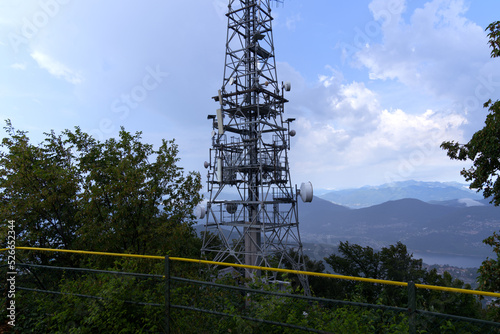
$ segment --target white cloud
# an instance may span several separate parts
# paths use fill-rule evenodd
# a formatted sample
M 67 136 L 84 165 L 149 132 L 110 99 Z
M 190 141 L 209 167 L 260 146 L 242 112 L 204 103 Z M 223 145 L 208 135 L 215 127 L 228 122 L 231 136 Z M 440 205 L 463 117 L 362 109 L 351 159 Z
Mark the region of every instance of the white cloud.
M 373 113 L 379 106 L 376 96 L 376 94 L 367 88 L 364 83 L 353 82 L 353 83 L 341 86 L 339 93 L 340 100 L 336 100 L 332 105 L 333 109 L 344 115 L 345 118 L 353 115 L 357 116 L 361 116 L 360 113 L 367 114 Z
M 379 123 L 377 130 L 366 136 L 366 140 L 376 142 L 377 140 L 384 144 L 379 147 L 386 147 L 395 151 L 404 151 L 415 147 L 424 143 L 430 143 L 434 144 L 438 147 L 441 142 L 452 137 L 461 137 L 460 126 L 466 123 L 466 119 L 458 114 L 444 115 L 428 110 L 420 114 L 413 115 L 404 112 L 403 110 L 398 109 L 394 111 L 382 110 L 379 116 Z
M 395 79 L 410 87 L 424 88 L 430 93 L 436 96 L 445 96 L 453 98 L 461 97 L 471 91 L 477 82 L 475 76 L 489 61 L 489 54 L 486 42 L 486 37 L 483 28 L 468 20 L 464 15 L 468 9 L 463 0 L 437 0 L 429 1 L 412 13 L 408 23 L 401 18 L 401 12 L 396 10 L 391 11 L 386 9 L 390 1 L 375 0 L 370 5 L 374 18 L 381 22 L 382 43 L 377 44 L 372 43 L 369 48 L 365 48 L 356 53 L 356 59 L 369 70 L 369 77 L 373 80 Z
M 291 161 L 292 167 L 300 179 L 307 177 L 320 188 L 328 180 L 341 187 L 347 184 L 351 186 L 358 181 L 360 186 L 368 183 L 375 184 L 380 184 L 397 180 L 428 178 L 432 179 L 438 176 L 435 171 L 456 171 L 456 164 L 448 159 L 440 146 L 441 142 L 450 138 L 461 138 L 460 126 L 465 122 L 464 118 L 458 115 L 443 116 L 429 111 L 416 115 L 412 115 L 400 110 L 391 111 L 381 110 L 378 115 L 376 129 L 367 133 L 354 135 L 343 129 L 335 128 L 330 124 L 312 123 L 308 120 L 298 119 L 298 140 L 292 148 Z
M 27 66 L 25 63 L 15 63 L 10 66 L 10 67 L 14 69 L 22 70 L 26 70 Z
M 322 161 L 329 165 L 342 165 L 347 168 L 351 165 L 368 165 L 381 162 L 391 156 L 393 160 L 400 156 L 409 155 L 411 151 L 423 145 L 432 145 L 438 153 L 441 142 L 450 138 L 462 138 L 460 127 L 467 121 L 461 116 L 456 114 L 448 115 L 443 115 L 429 111 L 414 115 L 406 113 L 402 110 L 398 109 L 393 111 L 385 110 L 379 110 L 374 121 L 376 125 L 371 131 L 363 133 L 334 127 L 332 123 L 314 122 L 303 119 L 298 119 L 300 137 L 295 148 L 307 153 L 315 161 Z
M 332 179 L 334 174 L 352 182 L 354 175 L 361 174 L 359 182 L 380 183 L 392 180 L 394 176 L 402 179 L 427 175 L 416 175 L 431 167 L 443 170 L 443 166 L 449 167 L 450 161 L 439 147 L 442 142 L 450 139 L 463 140 L 462 126 L 467 123 L 466 118 L 458 113 L 428 110 L 405 111 L 399 108 L 387 109 L 382 107 L 377 93 L 369 88 L 363 83 L 354 81 L 342 84 L 334 78 L 343 77 L 340 73 L 329 76 L 320 74 L 316 87 L 302 87 L 304 93 L 293 101 L 293 109 L 302 111 L 294 125 L 298 135 L 294 138 L 291 153 L 291 163 L 299 178 L 309 177 L 317 184 Z M 386 177 L 387 172 L 391 177 Z
M 36 52 L 31 53 L 31 57 L 37 62 L 40 67 L 48 71 L 52 75 L 58 78 L 61 78 L 73 84 L 80 84 L 83 80 L 82 76 L 78 73 L 72 70 L 65 65 L 53 59 L 49 56 L 45 54 L 38 51 L 34 51 Z

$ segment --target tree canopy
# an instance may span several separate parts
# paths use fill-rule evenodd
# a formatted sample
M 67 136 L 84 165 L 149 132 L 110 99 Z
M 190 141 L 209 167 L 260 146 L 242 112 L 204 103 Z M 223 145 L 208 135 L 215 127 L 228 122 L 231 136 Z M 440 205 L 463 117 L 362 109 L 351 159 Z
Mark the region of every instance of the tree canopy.
M 413 259 L 412 255 L 408 254 L 406 246 L 400 242 L 395 245 L 391 245 L 388 247 L 383 247 L 380 251 L 376 251 L 372 248 L 368 246 L 364 247 L 356 244 L 351 244 L 348 241 L 339 243 L 339 254 L 333 254 L 325 259 L 326 263 L 330 265 L 334 272 L 343 275 L 369 278 L 385 280 L 422 283 L 425 275 L 425 271 L 422 267 L 422 259 Z M 342 283 L 339 290 L 345 295 L 353 292 L 356 286 L 361 288 L 359 292 L 363 299 L 370 303 L 374 303 L 381 298 L 386 302 L 390 304 L 406 303 L 406 292 L 378 285 L 370 284 L 362 284 L 347 281 Z
M 407 282 L 469 289 L 472 287 L 457 279 L 453 279 L 449 273 L 445 272 L 441 277 L 435 269 L 428 271 L 424 269 L 422 259 L 415 259 L 412 254 L 408 253 L 406 246 L 400 242 L 377 251 L 368 246 L 363 247 L 346 241 L 340 243 L 339 254 L 333 254 L 325 259 L 335 273 L 343 275 L 378 279 L 390 281 Z M 335 288 L 337 295 L 333 298 L 343 298 L 355 295 L 359 301 L 364 302 L 396 306 L 406 305 L 408 301 L 408 289 L 397 286 L 355 282 L 351 281 L 337 282 Z M 418 302 L 420 308 L 451 314 L 466 316 L 480 316 L 481 306 L 474 296 L 445 293 L 428 290 L 420 290 Z
M 8 120 L 5 127 L 7 135 L 0 143 L 0 215 L 6 220 L 13 220 L 16 237 L 16 247 L 20 246 L 155 255 L 172 255 L 184 257 L 198 257 L 202 243 L 192 227 L 194 221 L 193 210 L 200 200 L 201 178 L 197 172 L 185 172 L 179 165 L 178 148 L 174 140 L 163 140 L 159 148 L 143 143 L 140 132 L 132 134 L 122 128 L 117 137 L 100 142 L 77 127 L 57 134 L 53 131 L 46 133 L 43 142 L 32 145 L 26 131 L 16 130 Z M 64 297 L 30 292 L 18 291 L 16 298 L 19 315 L 15 332 L 86 332 L 107 331 L 137 332 L 145 328 L 158 329 L 163 310 L 157 308 L 147 308 L 122 301 L 129 300 L 155 301 L 163 295 L 162 280 L 129 278 L 41 269 L 46 267 L 20 267 L 24 263 L 43 265 L 151 273 L 162 272 L 164 264 L 160 262 L 123 258 L 84 256 L 55 252 L 32 252 L 18 250 L 15 257 L 21 273 L 15 281 L 21 286 L 39 290 L 61 291 Z M 83 291 L 102 299 L 83 299 L 77 295 Z M 0 231 L 1 242 L 6 243 L 7 227 L 2 225 Z M 173 272 L 183 270 L 180 265 Z
M 185 175 L 183 169 L 178 166 L 178 147 L 173 140 L 164 140 L 157 150 L 152 145 L 141 142 L 141 132 L 131 134 L 122 128 L 117 139 L 111 138 L 101 143 L 76 127 L 73 131 L 67 130 L 57 136 L 54 131 L 45 134 L 45 140 L 38 145 L 31 144 L 26 132 L 16 130 L 8 120 L 5 129 L 8 136 L 2 139 L 0 157 L 0 214 L 6 219 L 15 221 L 18 246 L 30 246 L 144 254 L 166 254 L 169 250 L 177 254 L 190 247 L 180 236 L 188 238 L 194 234 L 191 228 L 194 218 L 192 214 L 194 208 L 200 200 L 201 179 L 198 173 L 190 172 Z M 42 258 L 42 262 L 48 262 L 47 258 Z
M 497 21 L 492 23 L 486 28 L 486 31 L 488 31 L 489 44 L 492 50 L 491 53 L 491 58 L 500 57 L 500 21 Z
M 500 100 L 493 102 L 490 98 L 484 105 L 489 111 L 485 121 L 485 126 L 474 134 L 468 143 L 462 144 L 452 141 L 442 142 L 441 147 L 447 151 L 448 156 L 452 159 L 465 161 L 472 160 L 472 165 L 469 169 L 464 168 L 461 173 L 470 184 L 471 189 L 483 190 L 484 198 L 491 198 L 491 202 L 496 206 L 500 206 Z M 497 292 L 500 286 L 500 237 L 494 231 L 493 235 L 482 241 L 487 245 L 492 247 L 497 260 L 488 258 L 480 265 L 478 281 L 482 290 Z M 500 20 L 490 24 L 486 29 L 492 58 L 500 57 Z M 500 300 L 496 299 L 490 306 L 490 317 L 496 320 L 500 319 L 500 313 L 498 307 Z
M 446 150 L 448 155 L 451 159 L 464 161 L 471 160 L 473 164 L 469 169 L 463 169 L 461 173 L 470 184 L 470 189 L 482 190 L 485 198 L 491 198 L 491 202 L 498 206 L 500 203 L 500 181 L 498 178 L 500 170 L 500 99 L 494 102 L 490 99 L 484 105 L 489 111 L 485 121 L 485 126 L 474 134 L 469 142 L 465 144 L 460 144 L 454 141 L 447 141 L 442 143 L 441 147 Z M 489 44 L 492 50 L 491 53 L 491 58 L 500 57 L 500 20 L 490 24 L 486 29 L 488 32 Z
M 490 100 L 483 105 L 489 108 L 489 113 L 486 118 L 485 122 L 485 126 L 474 134 L 469 142 L 463 145 L 453 141 L 443 142 L 441 147 L 446 150 L 449 157 L 456 160 L 472 160 L 472 165 L 469 169 L 464 168 L 461 173 L 470 184 L 471 189 L 483 190 L 483 194 L 485 198 L 491 198 L 491 202 L 496 205 L 500 205 L 500 179 L 498 178 L 500 170 L 500 101 L 493 102 Z

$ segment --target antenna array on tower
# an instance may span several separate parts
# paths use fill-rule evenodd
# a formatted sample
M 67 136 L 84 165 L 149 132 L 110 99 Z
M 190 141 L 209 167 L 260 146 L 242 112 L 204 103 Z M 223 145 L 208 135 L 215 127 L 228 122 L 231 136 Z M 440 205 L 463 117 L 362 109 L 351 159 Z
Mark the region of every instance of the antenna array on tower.
M 214 98 L 219 105 L 215 114 L 207 116 L 212 122 L 212 144 L 209 161 L 204 164 L 208 171 L 208 199 L 206 211 L 206 232 L 204 236 L 202 252 L 215 254 L 215 261 L 230 262 L 256 266 L 282 266 L 287 264 L 298 270 L 304 270 L 298 218 L 297 198 L 300 191 L 292 186 L 287 152 L 290 148 L 290 139 L 296 132 L 289 129 L 293 119 L 283 119 L 285 99 L 284 93 L 291 90 L 290 83 L 278 83 L 272 31 L 271 0 L 230 0 L 227 13 L 228 21 L 224 74 L 222 87 Z M 308 193 L 302 194 L 302 198 L 312 199 L 312 187 L 304 186 Z M 251 277 L 261 274 L 247 269 L 244 275 Z M 300 277 L 305 290 L 309 291 L 306 277 Z M 297 257 L 290 256 L 292 248 Z

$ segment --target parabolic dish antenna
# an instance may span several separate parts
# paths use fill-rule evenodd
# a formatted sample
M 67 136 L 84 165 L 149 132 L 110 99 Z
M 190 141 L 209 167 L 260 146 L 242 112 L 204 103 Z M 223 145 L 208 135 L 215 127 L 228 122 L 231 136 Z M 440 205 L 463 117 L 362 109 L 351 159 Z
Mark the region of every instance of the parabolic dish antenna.
M 307 183 L 302 183 L 300 187 L 300 196 L 303 202 L 308 203 L 308 202 L 312 202 L 313 196 L 313 187 L 311 182 L 305 182 Z
M 202 205 L 197 205 L 194 210 L 194 214 L 197 219 L 203 219 L 205 217 L 206 213 L 206 207 Z
M 291 90 L 291 82 L 285 82 L 283 85 L 284 90 L 288 92 Z

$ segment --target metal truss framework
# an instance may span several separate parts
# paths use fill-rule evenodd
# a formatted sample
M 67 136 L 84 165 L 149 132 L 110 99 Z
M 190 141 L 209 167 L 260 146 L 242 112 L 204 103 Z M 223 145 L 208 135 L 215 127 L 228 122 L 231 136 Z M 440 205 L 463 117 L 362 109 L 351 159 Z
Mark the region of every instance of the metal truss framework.
M 221 105 L 216 114 L 207 116 L 213 122 L 212 145 L 210 152 L 210 161 L 205 164 L 208 169 L 207 181 L 209 196 L 207 207 L 206 232 L 204 236 L 202 253 L 215 253 L 214 261 L 233 262 L 249 265 L 275 267 L 287 263 L 297 270 L 304 270 L 297 206 L 297 190 L 291 183 L 287 152 L 290 148 L 290 138 L 295 133 L 289 129 L 292 119 L 283 120 L 284 106 L 287 101 L 284 97 L 284 92 L 290 89 L 289 84 L 278 84 L 272 29 L 271 0 L 229 0 L 227 37 L 224 76 L 222 88 L 214 98 Z M 301 281 L 306 293 L 310 293 L 307 278 L 303 276 Z M 261 273 L 247 270 L 246 277 L 252 277 Z M 294 249 L 297 257 L 290 256 L 290 249 Z

